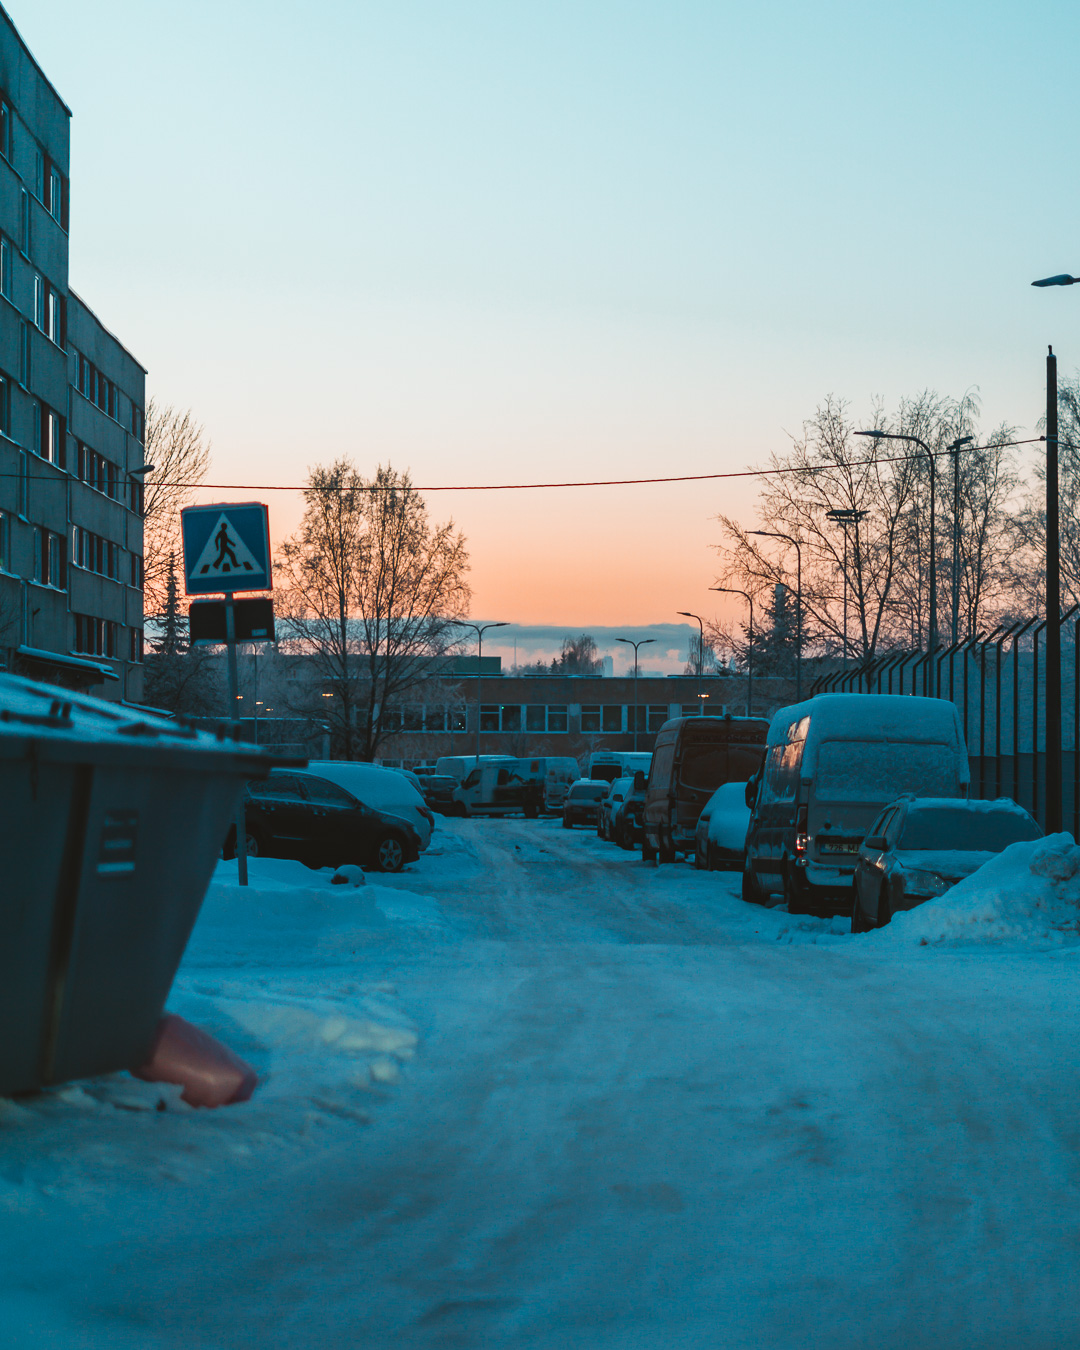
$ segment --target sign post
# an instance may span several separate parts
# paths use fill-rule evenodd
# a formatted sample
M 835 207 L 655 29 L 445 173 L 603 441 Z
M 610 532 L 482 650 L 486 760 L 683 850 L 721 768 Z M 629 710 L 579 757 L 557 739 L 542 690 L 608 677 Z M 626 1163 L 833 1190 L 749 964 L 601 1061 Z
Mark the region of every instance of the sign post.
M 264 591 L 272 588 L 268 511 L 263 502 L 191 506 L 181 511 L 186 593 L 190 595 L 224 594 L 230 721 L 240 722 L 234 594 L 239 591 Z M 245 807 L 242 796 L 236 811 L 235 826 L 239 885 L 248 886 Z

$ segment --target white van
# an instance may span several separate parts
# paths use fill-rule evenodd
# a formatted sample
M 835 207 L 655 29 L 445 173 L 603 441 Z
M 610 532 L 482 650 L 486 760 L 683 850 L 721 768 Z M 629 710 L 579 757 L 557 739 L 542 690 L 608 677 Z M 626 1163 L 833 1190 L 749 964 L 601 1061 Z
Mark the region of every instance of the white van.
M 635 771 L 640 770 L 648 777 L 652 758 L 652 752 L 631 752 L 597 751 L 590 754 L 587 768 L 586 777 L 610 782 L 623 777 L 633 777 Z
M 578 762 L 574 757 L 539 756 L 521 758 L 516 761 L 515 772 L 524 779 L 541 783 L 543 793 L 543 811 L 555 813 L 561 812 L 569 787 L 581 776 Z
M 435 775 L 454 777 L 460 784 L 470 771 L 479 765 L 491 764 L 502 765 L 512 765 L 516 762 L 513 756 L 497 755 L 459 755 L 457 756 L 443 756 L 437 759 L 434 770 Z
M 743 882 L 743 898 L 761 904 L 770 893 L 782 892 L 791 913 L 850 913 L 853 875 L 864 834 L 885 805 L 907 793 L 923 797 L 966 798 L 971 777 L 959 713 L 953 703 L 944 700 L 902 695 L 826 694 L 779 710 L 771 720 L 762 772 L 747 791 L 756 790 L 747 838 Z

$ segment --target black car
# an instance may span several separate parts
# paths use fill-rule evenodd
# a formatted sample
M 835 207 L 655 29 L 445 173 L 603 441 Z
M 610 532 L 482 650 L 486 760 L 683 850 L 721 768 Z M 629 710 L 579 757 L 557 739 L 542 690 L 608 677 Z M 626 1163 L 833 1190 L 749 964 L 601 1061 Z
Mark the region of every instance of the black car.
M 458 779 L 450 775 L 427 774 L 420 777 L 421 789 L 426 804 L 433 810 L 445 815 L 454 814 L 454 790 L 459 784 Z
M 419 857 L 420 838 L 410 822 L 366 805 L 343 788 L 317 775 L 292 771 L 273 771 L 267 780 L 248 783 L 245 799 L 248 855 L 298 859 L 312 866 L 352 863 L 386 872 L 396 872 Z M 235 828 L 226 842 L 225 857 L 231 856 L 235 849 Z
M 853 881 L 854 892 L 851 931 L 855 934 L 888 924 L 894 914 L 938 897 L 1012 843 L 1037 839 L 1043 832 L 1029 813 L 1009 798 L 992 801 L 908 797 L 891 804 L 874 823 L 860 848 Z
M 646 790 L 645 774 L 640 769 L 633 775 L 633 787 L 620 804 L 613 810 L 611 831 L 612 837 L 619 847 L 627 851 L 632 851 L 640 844 L 643 837 L 642 819 Z

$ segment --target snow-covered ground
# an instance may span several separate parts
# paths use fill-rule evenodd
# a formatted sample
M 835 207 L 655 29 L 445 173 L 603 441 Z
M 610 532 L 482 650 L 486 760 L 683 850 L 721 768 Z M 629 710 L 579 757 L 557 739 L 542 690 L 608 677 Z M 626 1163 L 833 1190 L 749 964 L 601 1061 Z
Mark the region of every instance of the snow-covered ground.
M 118 1076 L 0 1105 L 0 1348 L 193 1350 L 382 1347 L 652 1350 L 664 1348 L 1054 1350 L 1080 1341 L 1075 1271 L 1080 1240 L 1080 943 L 1080 852 L 1066 839 L 1016 847 L 952 892 L 873 935 L 850 937 L 846 921 L 824 922 L 743 905 L 736 875 L 644 866 L 638 858 L 557 821 L 443 821 L 418 864 L 354 890 L 292 863 L 255 860 L 246 893 L 223 863 L 197 926 L 169 1007 L 214 1032 L 256 1066 L 263 1081 L 250 1103 L 213 1112 L 187 1109 L 176 1091 Z

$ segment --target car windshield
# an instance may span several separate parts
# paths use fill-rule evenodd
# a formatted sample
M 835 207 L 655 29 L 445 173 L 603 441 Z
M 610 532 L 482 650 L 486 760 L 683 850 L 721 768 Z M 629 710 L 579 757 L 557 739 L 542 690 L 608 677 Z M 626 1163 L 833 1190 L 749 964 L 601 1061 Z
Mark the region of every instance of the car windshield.
M 605 796 L 610 788 L 608 782 L 597 782 L 578 786 L 571 789 L 570 797 L 575 799 L 596 800 Z
M 1012 811 L 975 812 L 958 806 L 954 808 L 943 807 L 932 810 L 914 810 L 909 814 L 897 847 L 904 850 L 999 852 L 1012 843 L 1040 838 L 1042 833 L 1034 820 Z

